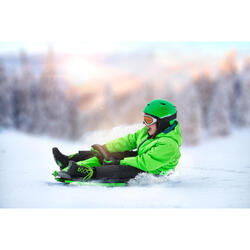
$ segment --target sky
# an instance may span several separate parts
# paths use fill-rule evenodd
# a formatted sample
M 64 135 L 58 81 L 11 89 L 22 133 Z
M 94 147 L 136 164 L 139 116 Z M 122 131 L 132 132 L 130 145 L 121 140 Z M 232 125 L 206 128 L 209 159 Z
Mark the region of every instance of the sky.
M 249 49 L 247 44 L 239 43 L 235 45 L 235 42 L 250 41 L 250 33 L 246 32 L 249 21 L 248 7 L 240 0 L 236 1 L 200 1 L 194 0 L 179 2 L 180 1 L 156 0 L 152 1 L 130 0 L 124 1 L 116 0 L 96 1 L 81 1 L 75 0 L 67 1 L 49 0 L 39 1 L 25 0 L 21 1 L 9 0 L 0 6 L 0 55 L 4 53 L 16 53 L 22 48 L 30 53 L 37 53 L 46 52 L 49 45 L 53 45 L 56 52 L 79 53 L 94 53 L 102 52 L 107 53 L 119 51 L 129 51 L 156 43 L 158 45 L 164 42 L 173 42 L 174 45 L 169 43 L 170 48 L 180 47 L 204 50 L 204 46 L 214 53 L 220 53 L 232 45 L 242 50 Z M 209 41 L 214 43 L 208 46 Z M 195 42 L 204 42 L 199 44 Z M 182 42 L 189 42 L 188 44 Z
M 138 42 L 187 41 L 249 41 L 250 35 L 246 32 L 249 21 L 248 6 L 242 0 L 234 1 L 228 1 L 222 0 L 218 2 L 214 0 L 206 1 L 201 1 L 195 0 L 185 1 L 151 0 L 147 1 L 137 0 L 129 0 L 125 1 L 115 0 L 97 1 L 99 0 L 85 1 L 72 0 L 70 1 L 49 0 L 39 1 L 25 0 L 21 1 L 9 0 L 1 4 L 0 13 L 0 41 L 7 42 L 34 43 L 33 42 L 45 43 L 49 42 L 56 43 L 64 43 L 64 44 L 77 42 L 94 42 L 98 43 L 111 42 Z
M 46 52 L 49 46 L 52 46 L 56 52 L 61 53 L 85 53 L 83 54 L 90 53 L 95 53 L 102 52 L 106 53 L 119 50 L 120 51 L 124 51 L 132 49 L 138 46 L 138 43 L 126 43 L 118 42 L 114 43 L 110 42 L 101 42 L 103 41 L 98 42 L 92 41 L 94 42 L 79 42 L 75 41 L 64 43 L 66 42 L 47 42 L 36 41 L 32 42 L 0 42 L 0 53 L 17 53 L 21 48 L 31 53 L 41 53 Z
M 19 53 L 20 49 L 23 49 L 28 52 L 32 54 L 42 53 L 47 52 L 49 46 L 53 47 L 56 53 L 62 53 L 77 54 L 81 53 L 85 54 L 100 53 L 125 52 L 138 49 L 149 47 L 161 49 L 177 50 L 179 49 L 196 51 L 209 53 L 214 54 L 223 54 L 227 51 L 231 49 L 235 49 L 244 52 L 250 52 L 250 42 L 146 42 L 148 41 L 140 42 L 133 41 L 127 42 L 105 42 L 100 41 L 98 42 L 94 41 L 90 42 L 81 42 L 77 41 L 65 43 L 66 42 L 43 42 L 39 41 L 29 42 L 20 42 L 16 41 L 12 42 L 0 42 L 0 54 L 6 54 Z

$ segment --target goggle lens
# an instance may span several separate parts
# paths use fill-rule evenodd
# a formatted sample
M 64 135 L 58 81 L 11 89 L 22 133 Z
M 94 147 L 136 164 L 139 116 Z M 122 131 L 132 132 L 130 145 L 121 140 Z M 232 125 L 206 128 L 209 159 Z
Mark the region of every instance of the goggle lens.
M 150 116 L 144 116 L 144 124 L 146 125 L 150 125 L 156 122 L 156 119 Z

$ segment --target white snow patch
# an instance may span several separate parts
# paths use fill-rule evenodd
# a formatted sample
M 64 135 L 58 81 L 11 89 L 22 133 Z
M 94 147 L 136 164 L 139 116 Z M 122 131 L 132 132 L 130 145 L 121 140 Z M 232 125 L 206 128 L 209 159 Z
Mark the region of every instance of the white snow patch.
M 109 131 L 100 131 L 90 134 L 83 140 L 75 143 L 38 136 L 24 134 L 16 131 L 8 130 L 0 131 L 0 207 L 7 208 L 11 207 L 20 208 L 250 208 L 250 202 L 250 132 L 249 128 L 234 130 L 230 136 L 222 138 L 210 139 L 198 146 L 188 147 L 181 147 L 182 156 L 176 170 L 172 175 L 165 177 L 158 177 L 148 174 L 138 175 L 136 179 L 130 181 L 129 186 L 112 188 L 91 186 L 74 186 L 66 185 L 56 182 L 51 174 L 57 168 L 51 153 L 51 148 L 57 146 L 64 154 L 71 154 L 80 150 L 88 150 L 92 144 L 97 143 L 101 144 L 115 138 L 137 130 L 139 125 L 118 127 Z

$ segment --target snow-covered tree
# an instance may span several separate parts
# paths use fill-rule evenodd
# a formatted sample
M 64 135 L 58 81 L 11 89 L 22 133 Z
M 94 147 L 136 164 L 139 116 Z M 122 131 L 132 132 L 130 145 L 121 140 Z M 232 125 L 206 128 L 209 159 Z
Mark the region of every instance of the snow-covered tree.
M 220 77 L 216 82 L 212 99 L 211 104 L 209 109 L 208 126 L 209 131 L 212 136 L 226 135 L 230 133 L 231 127 L 230 117 L 229 106 L 229 96 L 228 92 L 230 85 L 228 85 L 228 79 L 224 77 Z
M 232 51 L 227 54 L 226 55 L 220 67 L 220 78 L 224 78 L 225 82 L 225 90 L 227 93 L 229 101 L 228 111 L 229 111 L 230 120 L 233 124 L 237 125 L 239 117 L 238 116 L 239 101 L 241 94 L 242 83 L 239 76 L 238 72 L 237 61 L 237 55 L 235 51 Z
M 250 58 L 248 58 L 245 64 L 243 71 L 241 75 L 242 88 L 241 95 L 239 99 L 239 105 L 237 111 L 237 112 L 239 115 L 239 125 L 244 126 L 249 126 L 250 124 Z
M 151 82 L 146 82 L 144 83 L 143 83 L 141 88 L 139 90 L 137 97 L 142 101 L 142 105 L 145 106 L 145 104 L 153 100 L 155 95 L 155 90 L 153 86 L 153 83 Z
M 69 133 L 68 137 L 73 140 L 78 139 L 84 132 L 85 127 L 86 129 L 86 120 L 83 113 L 80 109 L 79 104 L 79 96 L 75 95 L 74 95 L 69 98 L 68 99 L 68 105 L 69 123 Z
M 237 124 L 238 116 L 237 112 L 237 108 L 239 104 L 238 101 L 240 94 L 241 83 L 239 79 L 237 71 L 236 55 L 237 54 L 233 51 L 227 54 L 221 64 L 219 74 L 216 80 L 216 85 L 214 89 L 213 94 L 209 115 L 209 131 L 212 136 L 226 135 L 230 133 L 232 124 Z
M 7 127 L 8 127 L 13 125 L 12 118 L 12 105 L 11 94 L 12 96 L 11 90 L 10 81 L 7 77 L 3 64 L 0 61 L 0 126 Z
M 209 72 L 210 71 L 204 71 L 193 80 L 198 93 L 199 102 L 201 106 L 202 114 L 202 126 L 205 128 L 207 128 L 208 124 L 208 116 L 210 105 L 212 99 L 212 95 L 214 86 L 214 82 Z
M 37 91 L 37 113 L 35 118 L 37 122 L 36 131 L 42 133 L 47 133 L 53 136 L 66 136 L 70 134 L 70 121 L 69 106 L 67 102 L 67 98 L 65 94 L 63 89 L 60 84 L 62 83 L 57 78 L 54 51 L 50 49 L 47 56 L 42 74 L 39 83 Z
M 183 142 L 189 144 L 196 144 L 200 142 L 201 141 L 202 131 L 202 116 L 201 107 L 198 95 L 197 90 L 192 82 L 191 82 L 182 87 L 181 91 L 179 93 L 178 98 L 176 103 L 177 111 L 177 120 L 179 120 L 183 137 Z
M 14 94 L 13 98 L 14 102 L 14 111 L 15 115 L 14 116 L 15 126 L 20 129 L 26 131 L 30 131 L 31 127 L 32 127 L 33 119 L 34 107 L 32 97 L 32 88 L 34 84 L 35 86 L 35 81 L 34 77 L 32 73 L 31 67 L 29 63 L 27 54 L 23 51 L 20 53 L 20 57 L 21 65 L 19 74 L 15 76 L 13 84 Z
M 156 99 L 164 99 L 173 103 L 175 102 L 176 97 L 174 89 L 174 81 L 168 82 L 170 81 L 166 80 L 162 83 L 162 86 L 154 89 L 154 84 L 151 85 L 151 90 L 150 88 L 151 96 L 151 100 Z
M 107 127 L 111 127 L 115 125 L 117 116 L 116 111 L 117 107 L 115 101 L 115 97 L 112 88 L 109 84 L 106 84 L 103 94 L 103 99 L 104 101 L 101 108 L 102 109 L 101 113 L 102 113 L 103 120 L 102 121 L 102 126 Z
M 146 104 L 154 99 L 154 97 L 155 91 L 153 87 L 153 83 L 149 82 L 144 82 L 141 86 L 140 88 L 139 88 L 127 97 L 125 101 L 125 105 L 127 114 L 123 117 L 124 123 L 129 123 L 131 124 L 137 122 L 142 122 L 143 120 L 143 111 L 145 107 Z

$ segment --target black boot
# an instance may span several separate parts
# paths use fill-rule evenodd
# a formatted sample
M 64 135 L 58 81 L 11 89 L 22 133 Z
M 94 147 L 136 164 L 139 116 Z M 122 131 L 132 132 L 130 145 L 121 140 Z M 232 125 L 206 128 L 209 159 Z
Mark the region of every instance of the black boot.
M 59 148 L 54 147 L 52 150 L 54 158 L 57 164 L 57 166 L 58 164 L 61 170 L 66 167 L 68 166 L 69 162 L 69 157 L 65 155 L 62 154 L 58 149 Z
M 92 168 L 86 165 L 87 166 L 81 166 L 77 164 L 77 163 L 73 161 L 69 161 L 69 167 L 67 171 L 67 175 L 68 173 L 72 178 L 83 177 L 83 179 L 81 180 L 85 181 L 90 180 L 93 175 L 94 172 Z

